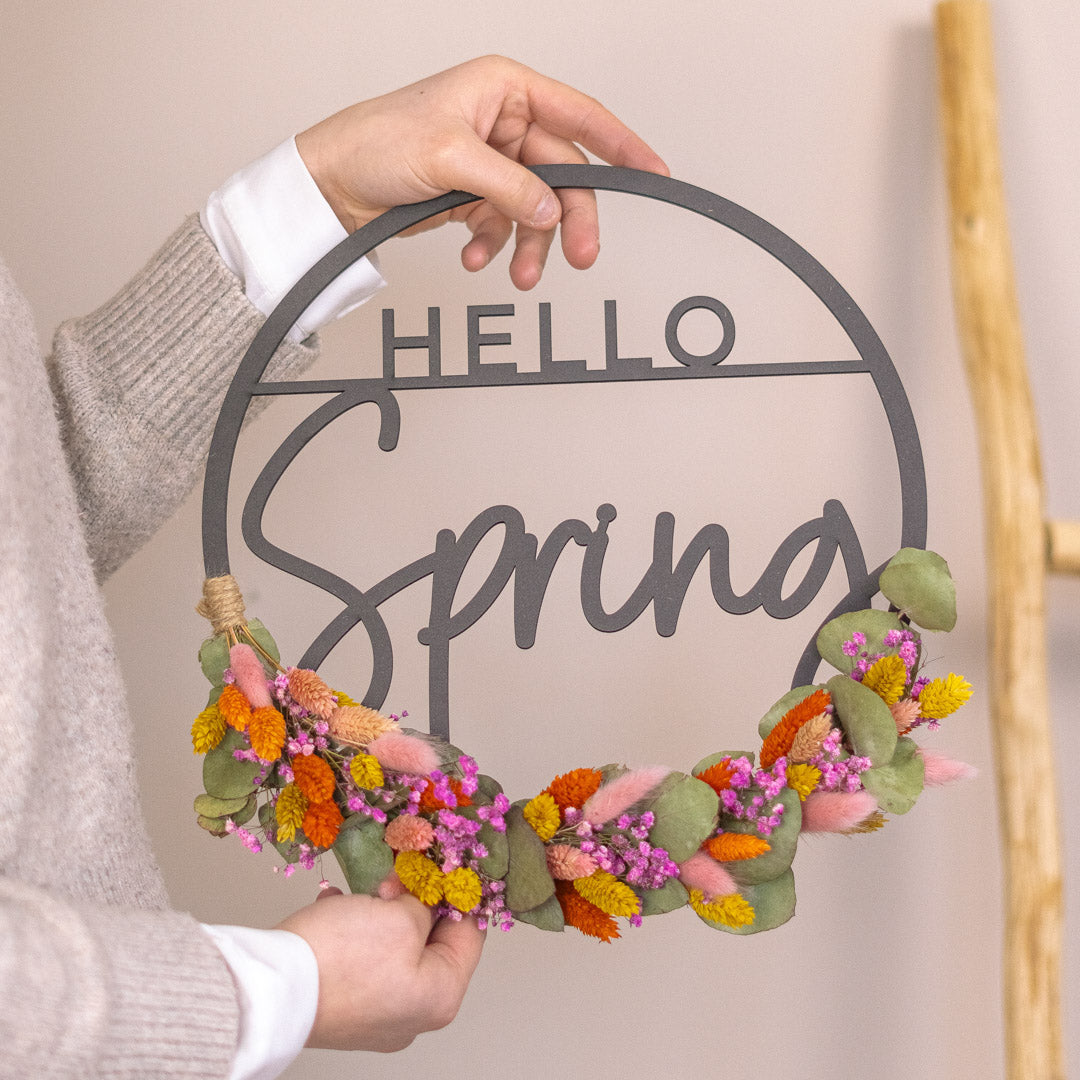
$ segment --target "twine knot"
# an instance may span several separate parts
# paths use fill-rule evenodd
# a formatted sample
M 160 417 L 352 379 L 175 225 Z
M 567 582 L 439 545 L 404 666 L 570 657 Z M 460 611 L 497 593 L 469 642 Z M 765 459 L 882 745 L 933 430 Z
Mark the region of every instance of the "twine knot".
M 211 622 L 215 635 L 223 633 L 246 625 L 244 601 L 237 582 L 231 574 L 205 579 L 203 585 L 203 597 L 195 608 L 196 612 Z

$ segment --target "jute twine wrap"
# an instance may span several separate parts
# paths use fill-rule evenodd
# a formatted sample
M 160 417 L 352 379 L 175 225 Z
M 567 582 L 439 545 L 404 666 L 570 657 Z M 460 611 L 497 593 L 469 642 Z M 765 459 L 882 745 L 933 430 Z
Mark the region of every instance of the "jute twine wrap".
M 221 634 L 246 626 L 245 609 L 243 598 L 235 578 L 231 574 L 205 579 L 203 585 L 203 597 L 196 607 L 196 612 L 210 621 L 215 634 Z

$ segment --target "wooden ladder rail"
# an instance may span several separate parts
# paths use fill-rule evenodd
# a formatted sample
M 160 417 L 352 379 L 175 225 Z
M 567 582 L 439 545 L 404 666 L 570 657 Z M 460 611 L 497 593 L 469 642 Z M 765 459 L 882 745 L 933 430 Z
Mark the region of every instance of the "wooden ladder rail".
M 1003 980 L 1006 1066 L 1008 1080 L 1063 1080 L 1065 1075 L 1061 1015 L 1061 961 L 1063 937 L 1062 855 L 1047 681 L 1045 583 L 1047 570 L 1080 573 L 1080 523 L 1045 521 L 1042 474 L 1033 402 L 1026 370 L 1002 184 L 989 8 L 983 0 L 948 0 L 935 8 L 936 36 L 950 210 L 954 298 L 961 345 L 977 423 L 984 493 L 988 586 L 989 698 L 1003 848 L 1005 919 Z

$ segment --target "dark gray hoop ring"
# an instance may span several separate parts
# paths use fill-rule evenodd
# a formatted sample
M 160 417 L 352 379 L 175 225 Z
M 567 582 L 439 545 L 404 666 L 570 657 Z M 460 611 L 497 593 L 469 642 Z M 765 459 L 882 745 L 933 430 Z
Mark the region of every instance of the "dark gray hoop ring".
M 593 165 L 547 165 L 531 170 L 553 188 L 588 188 L 640 195 L 689 210 L 736 232 L 765 250 L 804 282 L 839 322 L 864 362 L 859 370 L 871 374 L 889 422 L 900 472 L 902 517 L 900 547 L 925 547 L 927 503 L 923 457 L 912 411 L 898 374 L 878 336 L 856 303 L 827 270 L 795 241 L 752 212 L 704 189 L 659 175 L 622 168 Z M 229 573 L 227 526 L 228 490 L 236 443 L 249 404 L 253 395 L 313 392 L 321 383 L 259 384 L 274 351 L 309 304 L 347 267 L 396 234 L 431 217 L 478 199 L 465 192 L 452 192 L 426 202 L 395 207 L 353 234 L 320 260 L 295 285 L 266 320 L 242 360 L 225 397 L 211 443 L 204 487 L 202 520 L 205 573 L 208 578 Z M 278 552 L 272 563 L 334 593 L 341 580 L 286 553 Z M 870 606 L 882 567 L 875 568 L 860 586 L 855 584 L 827 617 Z M 811 683 L 820 662 L 811 637 L 793 675 L 792 686 Z M 820 362 L 807 362 L 803 371 L 795 364 L 784 365 L 790 374 L 819 374 L 828 369 Z M 323 632 L 321 655 L 306 654 L 307 666 L 316 666 L 337 641 L 327 644 Z M 763 365 L 760 374 L 776 374 Z

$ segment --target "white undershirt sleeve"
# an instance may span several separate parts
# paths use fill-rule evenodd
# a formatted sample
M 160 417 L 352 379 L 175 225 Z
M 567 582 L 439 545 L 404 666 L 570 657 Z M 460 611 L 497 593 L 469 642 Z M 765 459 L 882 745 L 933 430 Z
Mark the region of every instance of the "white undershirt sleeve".
M 321 194 L 291 138 L 232 176 L 210 196 L 200 215 L 201 223 L 230 269 L 242 280 L 248 299 L 265 315 L 269 315 L 288 291 L 316 261 L 347 237 L 347 232 Z M 373 258 L 360 259 L 340 275 L 310 304 L 286 337 L 296 343 L 364 302 L 385 284 Z
M 203 928 L 213 940 L 224 957 L 236 982 L 240 1007 L 240 1026 L 237 1045 L 229 1080 L 273 1080 L 299 1055 L 314 1023 L 318 998 L 318 967 L 314 954 L 303 938 L 288 931 L 202 924 Z

